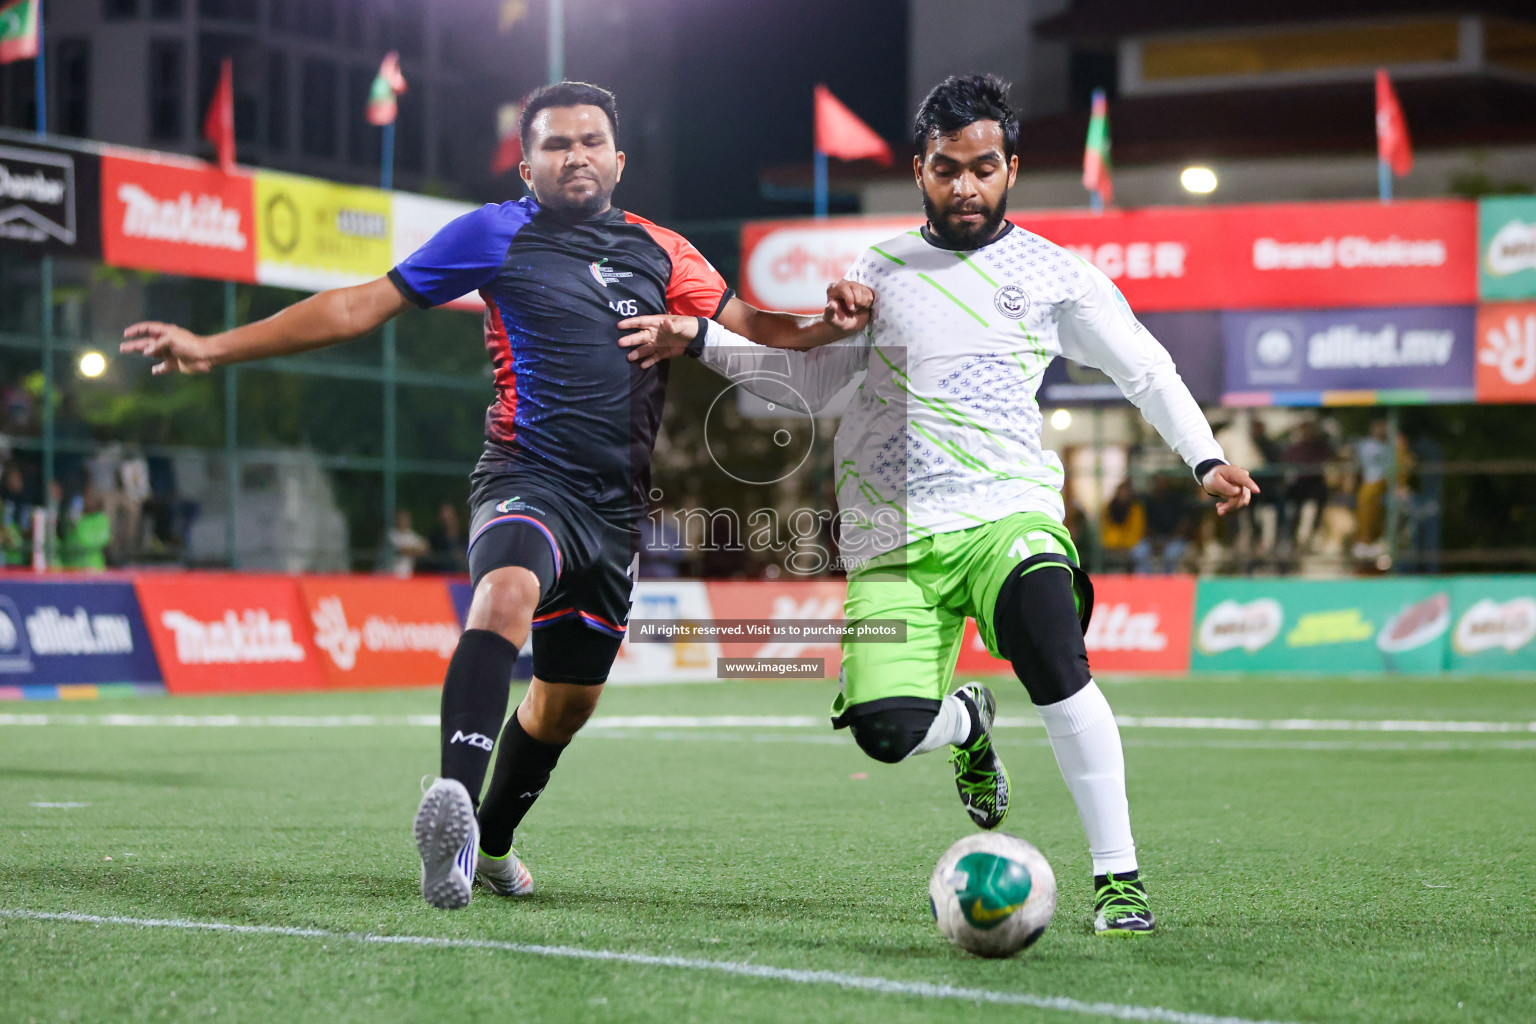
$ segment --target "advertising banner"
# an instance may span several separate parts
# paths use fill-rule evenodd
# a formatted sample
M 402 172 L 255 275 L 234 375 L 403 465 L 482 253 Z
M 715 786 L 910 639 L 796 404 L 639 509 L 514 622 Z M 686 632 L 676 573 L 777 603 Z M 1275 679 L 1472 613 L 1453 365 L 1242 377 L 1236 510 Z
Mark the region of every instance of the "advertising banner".
M 458 217 L 479 208 L 471 204 L 395 191 L 391 196 L 392 225 L 391 266 L 395 265 L 416 251 L 444 226 Z M 484 302 L 476 292 L 446 303 L 446 307 L 468 311 L 483 310 Z
M 1477 206 L 1466 201 L 1428 200 L 1382 204 L 1374 202 L 1285 203 L 1203 208 L 1156 208 L 1102 213 L 1022 211 L 1008 219 L 1076 253 L 1115 281 L 1136 312 L 1470 304 L 1477 298 Z M 757 306 L 807 313 L 821 310 L 826 285 L 839 278 L 866 247 L 922 224 L 916 211 L 911 216 L 751 222 L 742 228 L 742 296 Z
M 153 159 L 108 149 L 101 159 L 102 257 L 111 265 L 183 275 L 246 282 L 256 281 L 256 242 L 254 231 L 252 176 L 242 172 L 227 174 L 205 162 L 168 157 Z
M 716 620 L 842 620 L 846 587 L 845 581 L 833 579 L 810 581 L 739 581 L 711 582 L 707 584 L 712 616 Z M 836 642 L 815 643 L 774 640 L 766 642 L 719 643 L 720 657 L 761 659 L 780 658 L 805 658 L 824 659 L 824 677 L 836 680 L 841 667 L 841 644 Z
M 145 575 L 135 578 L 134 585 L 168 690 L 173 694 L 319 689 L 326 683 L 312 641 L 307 612 L 296 581 L 289 577 L 209 573 L 193 575 Z
M 1154 313 L 1139 314 L 1137 319 L 1169 352 L 1181 376 L 1195 399 L 1202 404 L 1219 404 L 1224 390 L 1224 346 L 1221 317 L 1217 312 Z M 1100 371 L 1082 366 L 1059 357 L 1048 365 L 1039 393 L 1039 400 L 1045 405 L 1076 405 L 1126 401 L 1120 389 Z
M 1473 398 L 1475 310 L 1472 306 L 1398 308 L 1222 314 L 1226 345 L 1226 393 L 1222 401 L 1229 405 L 1310 405 L 1444 402 L 1467 402 Z
M 462 629 L 443 580 L 337 576 L 299 578 L 298 587 L 308 614 L 320 666 L 330 686 L 340 688 L 381 688 L 441 684 Z
M 1536 576 L 1458 576 L 1449 581 L 1451 585 L 1453 626 L 1450 633 L 1449 667 L 1456 671 L 1479 672 L 1536 671 Z
M 255 177 L 255 206 L 257 229 L 257 282 L 268 285 L 313 290 L 357 284 L 381 276 L 393 266 L 391 194 L 378 189 L 344 185 L 312 178 L 258 171 Z
M 1211 300 L 1196 308 L 1219 309 L 1313 308 L 1469 304 L 1476 301 L 1476 204 L 1458 200 L 1413 200 L 1386 204 L 1371 202 L 1285 203 L 1225 207 L 1215 212 L 1222 220 L 1223 246 L 1219 255 L 1220 279 Z
M 19 582 L 8 578 L 0 581 L 0 686 L 24 686 L 38 684 L 159 683 L 161 676 L 132 584 L 115 581 L 71 582 Z
M 1093 615 L 1084 638 L 1091 669 L 1096 672 L 1125 673 L 1181 674 L 1189 671 L 1191 626 L 1196 586 L 1194 576 L 1152 576 L 1102 575 L 1094 578 L 1095 601 Z M 969 620 L 957 668 L 960 673 L 1013 674 L 1010 663 L 989 656 L 973 621 Z
M 1353 672 L 1438 672 L 1447 666 L 1451 620 L 1450 581 L 1433 577 L 1365 580 L 1202 580 L 1197 588 L 1192 666 L 1195 671 L 1348 673 Z
M 0 245 L 39 255 L 71 256 L 97 260 L 101 255 L 100 184 L 100 159 L 94 154 L 59 148 L 0 141 Z
M 1478 311 L 1476 332 L 1477 340 L 1475 375 L 1477 401 L 1492 403 L 1536 403 L 1536 302 L 1521 303 L 1492 303 L 1481 306 Z
M 610 683 L 625 683 L 672 681 L 703 681 L 717 679 L 717 659 L 721 656 L 720 645 L 712 641 L 673 641 L 669 643 L 632 643 L 626 637 L 610 674 Z M 694 581 L 672 580 L 642 580 L 635 585 L 630 620 L 700 621 L 718 617 L 711 609 L 710 588 L 717 585 Z
M 1479 296 L 1485 300 L 1516 299 L 1536 299 L 1536 196 L 1513 196 L 1485 199 L 1478 202 L 1479 245 L 1478 276 Z

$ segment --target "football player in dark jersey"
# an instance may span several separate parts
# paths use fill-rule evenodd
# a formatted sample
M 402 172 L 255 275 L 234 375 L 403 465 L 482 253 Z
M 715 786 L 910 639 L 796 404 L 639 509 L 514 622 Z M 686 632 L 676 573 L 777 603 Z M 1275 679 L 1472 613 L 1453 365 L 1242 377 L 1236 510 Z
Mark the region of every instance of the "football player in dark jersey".
M 386 275 L 365 284 L 321 292 L 261 321 L 204 338 L 173 325 L 146 321 L 127 328 L 121 349 L 158 360 L 153 372 L 206 372 L 215 366 L 318 349 L 366 334 L 412 306 L 431 307 L 477 291 L 485 301 L 485 341 L 494 372 L 496 397 L 487 411 L 485 449 L 472 476 L 469 564 L 474 590 L 466 625 L 446 674 L 441 705 L 441 773 L 420 802 L 413 830 L 422 860 L 422 894 L 433 907 L 467 906 L 475 877 L 498 895 L 530 893 L 533 881 L 512 847 L 514 830 L 545 787 L 559 757 L 595 708 L 626 628 L 651 461 L 664 395 L 667 365 L 641 365 L 615 344 L 628 317 L 669 314 L 712 319 L 761 344 L 814 343 L 863 329 L 864 318 L 800 317 L 757 310 L 735 297 L 719 274 L 684 237 L 610 205 L 625 162 L 616 144 L 617 114 L 613 94 L 586 83 L 563 82 L 532 93 L 519 123 L 525 156 L 520 172 L 532 196 L 474 210 L 454 220 Z M 534 631 L 534 679 L 513 716 L 506 716 L 513 662 Z M 483 801 L 479 797 L 494 749 L 496 765 Z

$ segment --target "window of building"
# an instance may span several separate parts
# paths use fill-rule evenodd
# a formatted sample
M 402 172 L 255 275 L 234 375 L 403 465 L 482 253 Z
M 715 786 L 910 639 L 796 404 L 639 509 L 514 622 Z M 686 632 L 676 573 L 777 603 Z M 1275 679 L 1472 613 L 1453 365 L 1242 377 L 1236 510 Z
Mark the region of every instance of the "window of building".
M 183 5 L 182 0 L 150 0 L 150 16 L 155 19 L 165 20 L 180 19 L 183 14 Z
M 103 17 L 107 20 L 120 20 L 136 18 L 139 12 L 139 5 L 138 0 L 103 0 Z
M 319 157 L 332 157 L 336 155 L 338 70 L 333 62 L 320 59 L 305 60 L 302 70 L 301 89 L 303 116 L 301 120 L 301 149 L 305 155 Z
M 85 39 L 65 39 L 58 42 L 55 52 L 56 82 L 58 111 L 55 117 L 54 127 L 64 135 L 83 137 L 88 135 L 88 118 L 90 55 L 89 41 Z
M 253 23 L 257 20 L 257 0 L 199 0 L 199 12 L 202 16 L 240 22 Z
M 148 78 L 149 96 L 149 135 L 154 141 L 179 142 L 183 136 L 183 96 L 185 69 L 183 46 L 180 40 L 154 40 L 150 42 Z
M 425 84 L 416 84 L 400 101 L 397 122 L 395 161 L 397 169 L 410 173 L 421 173 L 425 168 L 425 144 L 428 95 Z
M 267 146 L 275 152 L 286 152 L 289 146 L 289 95 L 288 62 L 284 54 L 275 52 L 269 56 L 267 83 Z

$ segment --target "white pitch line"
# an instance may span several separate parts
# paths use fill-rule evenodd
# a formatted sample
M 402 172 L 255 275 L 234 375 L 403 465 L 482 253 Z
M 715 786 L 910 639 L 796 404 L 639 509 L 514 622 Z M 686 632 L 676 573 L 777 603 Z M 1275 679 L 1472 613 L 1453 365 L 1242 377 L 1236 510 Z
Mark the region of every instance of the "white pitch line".
M 1273 719 L 1120 715 L 1115 719 L 1122 728 L 1234 731 L 1274 731 L 1428 733 L 1536 733 L 1536 721 L 1357 720 L 1333 719 Z M 39 714 L 0 714 L 0 726 L 83 726 L 220 728 L 251 727 L 316 728 L 385 727 L 438 727 L 437 715 L 376 716 L 370 715 L 299 716 L 181 715 L 94 715 Z M 816 716 L 755 716 L 747 715 L 691 716 L 638 715 L 634 716 L 596 716 L 587 725 L 594 729 L 709 729 L 726 728 L 783 729 L 826 728 L 828 719 Z M 1004 728 L 1033 728 L 1042 724 L 1036 716 L 998 717 L 994 725 Z
M 217 932 L 239 934 L 350 941 L 368 944 L 487 950 L 534 956 L 699 970 L 760 979 L 814 985 L 826 985 L 885 994 L 1029 1007 L 1113 1019 L 1164 1024 L 1274 1024 L 1278 1022 L 1103 1002 L 1087 1002 L 1071 998 L 958 987 L 946 984 L 907 981 L 829 971 L 785 968 L 742 962 L 644 954 L 566 946 L 551 946 L 488 940 L 328 931 L 320 929 L 254 925 L 180 919 L 150 919 L 0 908 L 0 918 Z

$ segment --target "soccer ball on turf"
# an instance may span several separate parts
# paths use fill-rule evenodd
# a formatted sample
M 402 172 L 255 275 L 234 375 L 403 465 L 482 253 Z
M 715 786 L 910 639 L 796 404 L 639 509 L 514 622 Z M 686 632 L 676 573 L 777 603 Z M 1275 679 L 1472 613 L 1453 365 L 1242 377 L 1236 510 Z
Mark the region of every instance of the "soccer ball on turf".
M 1008 834 L 992 832 L 969 835 L 953 844 L 939 860 L 932 874 L 929 886 L 931 908 L 941 932 L 958 946 L 983 957 L 1008 957 L 1036 942 L 1052 919 L 1056 901 L 1056 884 L 1053 871 L 1042 853 L 1028 842 Z

